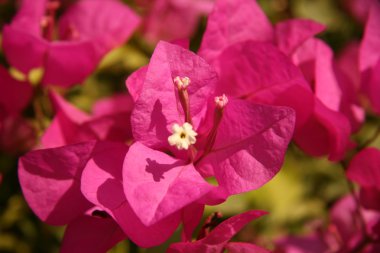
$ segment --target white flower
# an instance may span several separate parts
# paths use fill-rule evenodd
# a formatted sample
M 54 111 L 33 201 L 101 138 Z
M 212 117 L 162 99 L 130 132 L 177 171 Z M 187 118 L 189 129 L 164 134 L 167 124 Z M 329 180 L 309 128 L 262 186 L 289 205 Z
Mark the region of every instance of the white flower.
M 188 149 L 190 145 L 195 144 L 196 140 L 197 133 L 194 131 L 192 125 L 186 122 L 181 126 L 175 123 L 172 127 L 172 135 L 168 137 L 168 141 L 171 146 L 175 146 L 180 150 L 184 149 Z

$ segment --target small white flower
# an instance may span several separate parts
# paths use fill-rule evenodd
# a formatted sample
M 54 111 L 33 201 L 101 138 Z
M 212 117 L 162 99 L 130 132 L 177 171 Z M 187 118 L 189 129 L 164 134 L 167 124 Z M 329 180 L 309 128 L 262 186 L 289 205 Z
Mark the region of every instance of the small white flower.
M 178 89 L 179 90 L 183 90 L 187 88 L 191 82 L 190 78 L 188 77 L 182 77 L 176 76 L 178 77 L 175 77 L 173 81 L 176 86 Z
M 181 126 L 175 123 L 172 127 L 172 135 L 168 137 L 168 141 L 171 146 L 175 146 L 180 150 L 184 149 L 186 150 L 188 149 L 190 145 L 195 144 L 196 140 L 197 133 L 194 131 L 192 125 L 186 122 Z

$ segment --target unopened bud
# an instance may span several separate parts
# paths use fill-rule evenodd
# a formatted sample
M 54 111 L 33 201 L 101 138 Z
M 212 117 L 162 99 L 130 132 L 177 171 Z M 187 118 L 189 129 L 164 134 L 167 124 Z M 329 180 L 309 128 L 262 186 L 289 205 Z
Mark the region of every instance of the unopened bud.
M 228 101 L 228 99 L 226 95 L 224 94 L 221 96 L 219 96 L 215 97 L 215 103 L 217 108 L 222 109 L 227 105 Z
M 190 78 L 188 77 L 182 77 L 176 76 L 178 77 L 175 77 L 173 81 L 174 81 L 174 83 L 178 89 L 179 90 L 183 90 L 187 88 L 191 82 Z

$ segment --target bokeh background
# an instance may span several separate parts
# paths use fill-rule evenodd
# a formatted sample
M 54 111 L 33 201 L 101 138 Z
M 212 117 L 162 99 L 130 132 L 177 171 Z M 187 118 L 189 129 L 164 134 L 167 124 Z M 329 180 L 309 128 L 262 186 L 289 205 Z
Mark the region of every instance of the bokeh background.
M 282 170 L 273 180 L 259 190 L 233 197 L 223 204 L 207 208 L 204 219 L 213 212 L 221 211 L 224 219 L 249 209 L 267 210 L 270 214 L 254 222 L 237 235 L 244 241 L 255 241 L 269 249 L 273 248 L 273 241 L 282 236 L 291 234 L 295 235 L 308 233 L 314 226 L 319 226 L 327 223 L 329 207 L 340 197 L 349 192 L 341 164 L 333 164 L 325 159 L 312 158 L 303 154 L 295 145 L 291 144 Z M 39 253 L 58 252 L 64 227 L 55 227 L 44 224 L 34 215 L 23 198 L 17 176 L 17 160 L 22 153 L 11 153 L 4 149 L 0 153 L 0 252 Z M 126 44 L 110 52 L 103 60 L 95 72 L 85 81 L 84 85 L 71 88 L 65 96 L 71 103 L 84 110 L 89 112 L 93 103 L 99 99 L 118 92 L 126 92 L 125 78 L 138 68 L 148 63 L 155 45 L 146 41 L 139 31 Z M 345 6 L 349 0 L 260 0 L 260 4 L 273 23 L 293 17 L 309 18 L 327 25 L 327 30 L 318 36 L 329 44 L 337 55 L 349 42 L 360 39 L 363 31 L 363 24 L 353 16 Z M 0 0 L 0 28 L 11 20 L 17 10 L 17 0 Z M 370 138 L 380 120 L 368 116 L 368 120 L 360 132 L 353 137 L 360 141 Z M 207 18 L 203 17 L 200 21 L 196 32 L 191 40 L 191 49 L 196 50 L 200 42 Z M 139 252 L 164 252 L 169 242 L 179 240 L 179 233 L 176 233 L 167 244 L 152 249 L 139 249 Z M 135 247 L 125 240 L 109 252 L 130 252 L 130 247 Z M 46 126 L 53 115 L 48 101 L 42 101 Z M 131 0 L 123 1 L 143 16 L 145 10 L 139 7 Z M 32 109 L 27 109 L 24 114 L 37 128 Z M 7 66 L 6 60 L 0 50 L 0 64 Z

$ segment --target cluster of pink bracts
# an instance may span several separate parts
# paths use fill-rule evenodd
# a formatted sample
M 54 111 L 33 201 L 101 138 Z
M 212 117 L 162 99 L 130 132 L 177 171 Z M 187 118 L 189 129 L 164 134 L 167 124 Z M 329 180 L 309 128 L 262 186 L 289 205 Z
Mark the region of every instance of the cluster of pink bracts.
M 67 225 L 61 252 L 105 252 L 121 240 L 129 239 L 142 248 L 163 244 L 182 223 L 182 242 L 172 244 L 166 252 L 270 252 L 253 244 L 228 242 L 243 226 L 266 213 L 259 211 L 249 211 L 228 219 L 196 241 L 192 240 L 194 230 L 200 222 L 205 206 L 220 204 L 230 196 L 257 189 L 269 181 L 281 168 L 288 144 L 292 140 L 306 153 L 313 156 L 327 156 L 332 161 L 342 161 L 356 145 L 350 138 L 363 124 L 365 113 L 358 95 L 370 103 L 365 110 L 380 115 L 380 4 L 377 0 L 369 1 L 360 16 L 366 22 L 362 42 L 349 46 L 338 59 L 328 45 L 314 36 L 324 30 L 324 26 L 309 20 L 288 20 L 272 25 L 254 0 L 226 0 L 208 1 L 174 0 L 136 1 L 147 10 L 143 19 L 125 5 L 115 0 L 81 0 L 75 1 L 23 0 L 16 16 L 3 30 L 3 49 L 10 66 L 23 74 L 23 80 L 15 80 L 4 67 L 0 68 L 2 92 L 0 98 L 0 148 L 9 151 L 27 150 L 38 146 L 19 159 L 19 179 L 25 198 L 32 209 L 41 220 L 53 225 Z M 330 229 L 300 238 L 285 238 L 277 242 L 277 252 L 380 252 L 380 149 L 363 147 L 353 158 L 347 167 L 347 177 L 360 186 L 360 195 L 345 197 L 332 208 Z M 167 39 L 175 43 L 159 41 L 148 65 L 137 70 L 125 80 L 128 92 L 96 103 L 90 116 L 73 106 L 57 93 L 50 91 L 50 99 L 57 113 L 36 146 L 34 130 L 20 114 L 32 98 L 35 86 L 57 85 L 66 88 L 82 82 L 92 73 L 103 56 L 111 49 L 125 42 L 138 27 L 151 40 Z M 209 14 L 201 45 L 197 53 L 189 51 L 187 38 L 193 33 L 200 15 Z M 210 184 L 207 178 L 216 178 L 217 186 Z M 63 11 L 59 20 L 55 19 L 57 10 Z

